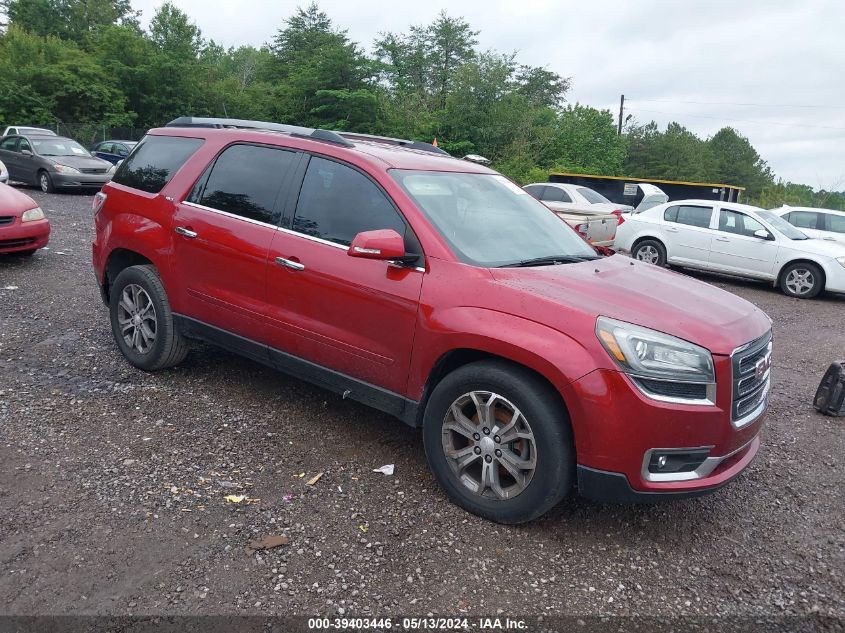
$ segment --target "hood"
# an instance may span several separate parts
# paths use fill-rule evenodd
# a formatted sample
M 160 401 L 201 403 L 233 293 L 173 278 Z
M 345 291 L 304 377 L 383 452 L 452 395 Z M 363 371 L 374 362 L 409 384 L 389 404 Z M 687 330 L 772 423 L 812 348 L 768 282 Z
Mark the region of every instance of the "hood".
M 0 215 L 20 215 L 25 211 L 39 206 L 34 199 L 14 188 L 5 184 L 0 184 Z
M 528 294 L 537 299 L 559 304 L 562 309 L 560 330 L 572 329 L 566 326 L 567 319 L 574 318 L 570 311 L 575 310 L 593 319 L 604 316 L 654 329 L 703 346 L 715 354 L 729 355 L 734 349 L 763 335 L 771 326 L 771 321 L 766 314 L 747 301 L 711 285 L 674 272 L 619 255 L 581 263 L 527 268 L 502 268 L 491 271 L 496 281 Z
M 781 246 L 800 252 L 834 258 L 845 256 L 845 244 L 834 241 L 812 238 L 805 240 L 789 240 Z
M 46 156 L 42 157 L 56 164 L 60 164 L 76 168 L 102 168 L 109 169 L 113 165 L 109 162 L 95 157 L 85 156 Z

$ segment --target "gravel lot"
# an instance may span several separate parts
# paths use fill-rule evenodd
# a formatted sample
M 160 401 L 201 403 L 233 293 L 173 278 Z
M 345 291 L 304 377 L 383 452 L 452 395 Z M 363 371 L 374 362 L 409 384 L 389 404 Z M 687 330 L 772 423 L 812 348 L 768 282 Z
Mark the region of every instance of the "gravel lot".
M 261 614 L 422 615 L 677 614 L 765 616 L 819 614 L 845 618 L 845 533 L 843 529 L 845 420 L 821 416 L 810 407 L 814 391 L 827 364 L 845 356 L 845 297 L 792 300 L 765 285 L 701 276 L 761 306 L 775 321 L 774 380 L 770 413 L 758 461 L 732 485 L 708 497 L 653 506 L 614 506 L 573 499 L 531 525 L 513 528 L 487 523 L 448 503 L 426 468 L 420 433 L 385 415 L 212 347 L 198 347 L 180 368 L 147 375 L 128 366 L 114 345 L 90 266 L 91 196 L 49 195 L 27 189 L 54 222 L 51 246 L 29 259 L 0 256 L 0 612 L 10 614 Z M 288 535 L 289 545 L 257 553 L 246 548 L 258 536 Z M 389 462 L 397 466 L 392 478 L 371 470 Z M 237 505 L 223 499 L 231 494 L 247 496 Z M 305 482 L 323 472 L 315 486 Z

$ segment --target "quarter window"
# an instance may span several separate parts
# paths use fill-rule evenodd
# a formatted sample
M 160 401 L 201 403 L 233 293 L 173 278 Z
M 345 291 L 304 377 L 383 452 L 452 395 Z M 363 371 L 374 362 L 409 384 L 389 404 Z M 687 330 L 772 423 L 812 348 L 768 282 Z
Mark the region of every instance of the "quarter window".
M 788 221 L 794 226 L 799 228 L 814 229 L 818 227 L 819 214 L 815 212 L 801 211 L 793 211 L 790 212 Z
M 405 222 L 382 191 L 366 176 L 352 168 L 337 162 L 317 157 L 311 157 L 302 186 L 293 222 L 293 230 L 318 238 L 348 246 L 359 232 L 384 229 L 393 229 L 404 237 L 406 230 Z
M 290 151 L 260 146 L 246 145 L 235 145 L 225 149 L 214 164 L 200 199 L 202 205 L 253 220 L 275 225 L 279 219 L 277 197 L 293 166 L 296 154 Z
M 766 230 L 762 224 L 750 216 L 731 210 L 721 209 L 719 217 L 719 230 L 725 232 L 752 237 L 756 231 L 762 230 Z
M 671 222 L 702 228 L 708 228 L 710 224 L 712 209 L 708 207 L 704 207 L 685 205 L 669 207 L 664 213 L 664 221 Z
M 113 178 L 114 182 L 149 193 L 158 193 L 170 180 L 176 172 L 202 144 L 203 140 L 194 138 L 162 136 L 147 136 L 139 145 L 138 150 L 129 158 L 124 161 Z

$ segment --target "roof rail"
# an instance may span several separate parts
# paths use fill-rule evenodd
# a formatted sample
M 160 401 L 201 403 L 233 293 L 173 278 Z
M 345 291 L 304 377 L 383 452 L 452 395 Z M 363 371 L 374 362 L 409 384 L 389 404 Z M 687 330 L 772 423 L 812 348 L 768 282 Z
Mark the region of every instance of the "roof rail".
M 256 129 L 283 132 L 295 136 L 333 143 L 348 147 L 354 146 L 352 143 L 336 132 L 329 130 L 311 128 L 300 126 L 267 122 L 236 119 L 224 118 L 189 117 L 180 117 L 168 123 L 164 127 L 193 127 L 222 129 L 227 128 Z
M 354 132 L 339 132 L 338 134 L 344 138 L 367 140 L 395 145 L 447 156 L 451 156 L 444 150 L 426 142 L 374 135 Z

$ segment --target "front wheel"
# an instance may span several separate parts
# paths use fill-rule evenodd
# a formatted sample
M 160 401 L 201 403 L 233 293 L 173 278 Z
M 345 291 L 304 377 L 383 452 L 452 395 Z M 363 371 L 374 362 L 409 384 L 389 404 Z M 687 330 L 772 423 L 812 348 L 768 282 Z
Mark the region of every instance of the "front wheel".
M 561 501 L 572 489 L 575 464 L 573 443 L 567 414 L 557 393 L 546 383 L 528 370 L 502 361 L 482 361 L 463 366 L 444 378 L 434 390 L 426 406 L 423 433 L 425 450 L 429 465 L 439 483 L 454 502 L 470 512 L 490 520 L 507 524 L 523 523 L 539 517 Z
M 148 265 L 130 266 L 120 272 L 110 289 L 110 319 L 114 338 L 125 358 L 136 367 L 148 371 L 152 371 L 176 365 L 184 359 L 188 352 L 188 344 L 177 330 L 164 288 L 154 267 Z
M 638 243 L 634 248 L 632 252 L 632 257 L 640 261 L 660 266 L 665 266 L 667 259 L 666 250 L 662 243 L 656 240 L 651 239 L 647 239 Z
M 818 266 L 811 263 L 799 262 L 790 265 L 784 270 L 781 276 L 781 289 L 786 295 L 798 298 L 807 299 L 812 298 L 819 294 L 823 289 L 823 274 Z
M 55 188 L 54 184 L 50 175 L 47 171 L 43 170 L 39 172 L 39 185 L 41 189 L 45 193 L 51 193 L 55 192 Z

